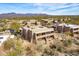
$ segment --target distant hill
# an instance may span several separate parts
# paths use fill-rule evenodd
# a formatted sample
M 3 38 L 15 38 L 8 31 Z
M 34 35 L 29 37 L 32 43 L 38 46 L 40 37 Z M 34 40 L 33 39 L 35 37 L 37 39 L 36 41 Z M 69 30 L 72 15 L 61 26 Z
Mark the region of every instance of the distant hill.
M 19 17 L 32 16 L 47 16 L 45 17 L 50 16 L 52 16 L 56 18 L 59 17 L 61 18 L 61 16 L 65 17 L 69 16 L 73 18 L 76 19 L 77 18 L 78 20 L 79 16 L 79 15 L 52 15 L 44 14 L 40 13 L 40 14 L 28 13 L 24 14 L 18 13 L 11 12 L 13 13 L 6 13 L 0 14 L 0 19 L 4 18 L 8 18 Z M 74 16 L 75 17 L 73 17 L 73 16 Z
M 47 16 L 47 14 L 35 14 L 29 13 L 25 14 L 13 13 L 7 13 L 3 14 L 0 14 L 0 18 L 7 18 L 16 17 L 29 16 Z

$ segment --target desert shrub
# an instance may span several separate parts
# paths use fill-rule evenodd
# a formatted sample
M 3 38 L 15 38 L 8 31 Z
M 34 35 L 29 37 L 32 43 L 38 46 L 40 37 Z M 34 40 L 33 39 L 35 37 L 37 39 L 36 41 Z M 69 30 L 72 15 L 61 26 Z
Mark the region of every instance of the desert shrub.
M 54 44 L 52 45 L 50 45 L 51 50 L 52 49 L 56 49 L 56 45 Z
M 67 47 L 72 45 L 72 40 L 64 40 L 63 42 L 64 46 L 66 46 Z
M 60 52 L 64 52 L 64 46 L 60 44 L 55 45 L 57 44 L 54 44 L 49 47 L 53 50 L 56 50 Z
M 41 44 L 37 44 L 36 47 L 39 52 L 42 52 L 44 50 L 44 46 Z
M 26 55 L 29 56 L 35 56 L 36 54 L 36 49 L 35 48 L 27 47 L 26 50 Z
M 3 45 L 4 49 L 9 51 L 5 54 L 7 55 L 11 55 L 9 56 L 14 55 L 12 56 L 17 55 L 22 55 L 25 50 L 25 47 L 23 47 L 23 43 L 21 39 L 16 40 L 18 39 L 10 39 L 6 41 L 5 41 Z
M 70 32 L 65 32 L 66 35 L 71 35 L 72 37 L 72 33 Z
M 54 44 L 51 44 L 50 47 L 53 51 L 54 49 L 58 51 L 59 52 L 64 52 L 65 48 L 62 42 L 63 41 L 57 40 L 59 41 L 55 41 Z
M 44 51 L 42 55 L 45 56 L 49 56 L 53 55 L 52 50 L 50 48 L 46 48 L 45 50 L 44 48 Z
M 57 51 L 62 52 L 64 52 L 64 47 L 60 46 L 58 48 L 57 46 Z
M 6 56 L 18 56 L 23 55 L 24 48 L 23 50 L 20 46 L 20 48 L 16 48 L 15 50 L 10 51 L 6 53 Z
M 48 56 L 46 55 L 50 56 L 53 55 L 52 50 L 50 47 L 47 46 L 43 49 L 42 56 Z
M 42 53 L 42 56 L 57 56 L 58 54 L 57 48 L 58 46 L 54 44 L 52 44 L 50 45 L 45 47 Z
M 19 32 L 19 29 L 21 25 L 18 23 L 17 22 L 13 22 L 10 27 L 12 29 L 17 31 L 15 32 Z
M 14 43 L 12 39 L 9 39 L 3 43 L 3 46 L 5 50 L 8 50 L 14 46 Z
M 49 46 L 49 48 L 45 48 L 42 54 L 42 56 L 57 56 L 58 55 L 58 51 L 56 49 L 52 50 Z
M 79 45 L 79 41 L 74 39 L 73 42 L 74 43 L 77 45 Z
M 79 42 L 74 43 L 77 45 L 79 45 Z
M 64 52 L 68 55 L 73 56 L 78 56 L 79 54 L 79 49 L 74 49 L 76 50 L 71 49 L 71 50 Z
M 17 56 L 17 51 L 11 51 L 7 53 L 6 56 Z

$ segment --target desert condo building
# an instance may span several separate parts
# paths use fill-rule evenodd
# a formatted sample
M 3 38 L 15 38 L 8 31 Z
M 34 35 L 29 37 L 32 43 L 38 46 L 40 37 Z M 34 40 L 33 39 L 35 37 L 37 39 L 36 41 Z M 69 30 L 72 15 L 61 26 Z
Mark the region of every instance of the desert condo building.
M 41 27 L 35 26 L 33 28 L 33 25 L 31 29 L 31 27 L 29 28 L 26 26 L 22 28 L 22 32 L 21 32 L 23 37 L 25 38 L 23 39 L 29 40 L 31 42 L 38 43 L 36 42 L 40 39 L 44 39 L 46 43 L 47 41 L 47 39 L 45 38 L 49 37 L 53 37 L 54 28 L 53 30 L 53 28 L 49 28 L 40 26 Z

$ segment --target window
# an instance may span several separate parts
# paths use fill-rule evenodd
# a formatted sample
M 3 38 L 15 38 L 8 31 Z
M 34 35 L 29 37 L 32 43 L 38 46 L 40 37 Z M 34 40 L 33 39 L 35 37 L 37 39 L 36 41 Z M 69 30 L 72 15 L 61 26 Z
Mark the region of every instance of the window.
M 3 37 L 0 37 L 0 39 L 3 39 Z
M 45 33 L 42 33 L 42 35 L 45 35 Z
M 37 34 L 37 36 L 40 36 L 42 34 Z
M 78 28 L 73 29 L 76 30 L 78 30 Z
M 53 31 L 50 32 L 53 33 Z

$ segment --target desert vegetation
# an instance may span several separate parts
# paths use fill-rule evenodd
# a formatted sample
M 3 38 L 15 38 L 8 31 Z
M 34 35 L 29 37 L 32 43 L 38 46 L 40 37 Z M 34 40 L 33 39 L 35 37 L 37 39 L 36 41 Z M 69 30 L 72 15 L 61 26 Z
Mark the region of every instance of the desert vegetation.
M 22 40 L 24 39 L 20 37 L 22 36 L 19 36 L 19 29 L 22 25 L 18 22 L 23 20 L 26 21 L 30 19 L 35 19 L 39 21 L 41 21 L 41 19 L 43 19 L 54 18 L 55 20 L 62 19 L 63 17 L 63 19 L 68 17 L 72 19 L 73 20 L 62 21 L 69 24 L 79 24 L 79 16 L 73 16 L 75 17 L 71 16 L 31 16 L 27 17 L 16 17 L 8 18 L 4 18 L 0 20 L 0 30 L 1 32 L 7 30 L 5 29 L 10 29 L 14 30 L 14 33 L 13 33 L 16 37 L 17 38 L 9 39 L 3 43 L 1 47 L 0 48 L 0 55 L 5 56 L 3 55 L 8 56 L 60 56 L 58 55 L 62 56 L 60 55 L 64 56 L 63 55 L 67 56 L 71 55 L 69 56 L 75 55 L 75 56 L 79 55 L 79 40 L 75 38 L 72 37 L 72 38 L 65 37 L 72 34 L 70 32 L 66 33 L 64 34 L 66 34 L 64 38 L 62 39 L 64 40 L 60 40 L 61 38 L 60 37 L 56 38 L 55 38 L 50 42 L 54 42 L 53 43 L 47 44 L 40 44 L 42 43 L 38 44 L 30 43 L 26 40 Z M 61 35 L 59 34 L 61 33 L 58 33 L 54 36 L 57 36 L 57 34 Z M 9 27 L 7 26 L 10 25 Z
M 71 55 L 69 56 L 75 55 L 75 56 L 79 55 L 79 40 L 72 39 L 62 40 L 63 41 L 57 40 L 58 41 L 54 40 L 54 43 L 48 44 L 37 44 L 29 43 L 28 41 L 24 40 L 20 39 L 22 38 L 17 38 L 15 39 L 9 39 L 3 43 L 3 44 L 0 48 L 2 52 L 1 53 L 0 55 L 11 56 L 37 56 L 35 55 L 40 56 L 57 56 L 61 55 L 59 56 L 64 55 L 66 56 Z

